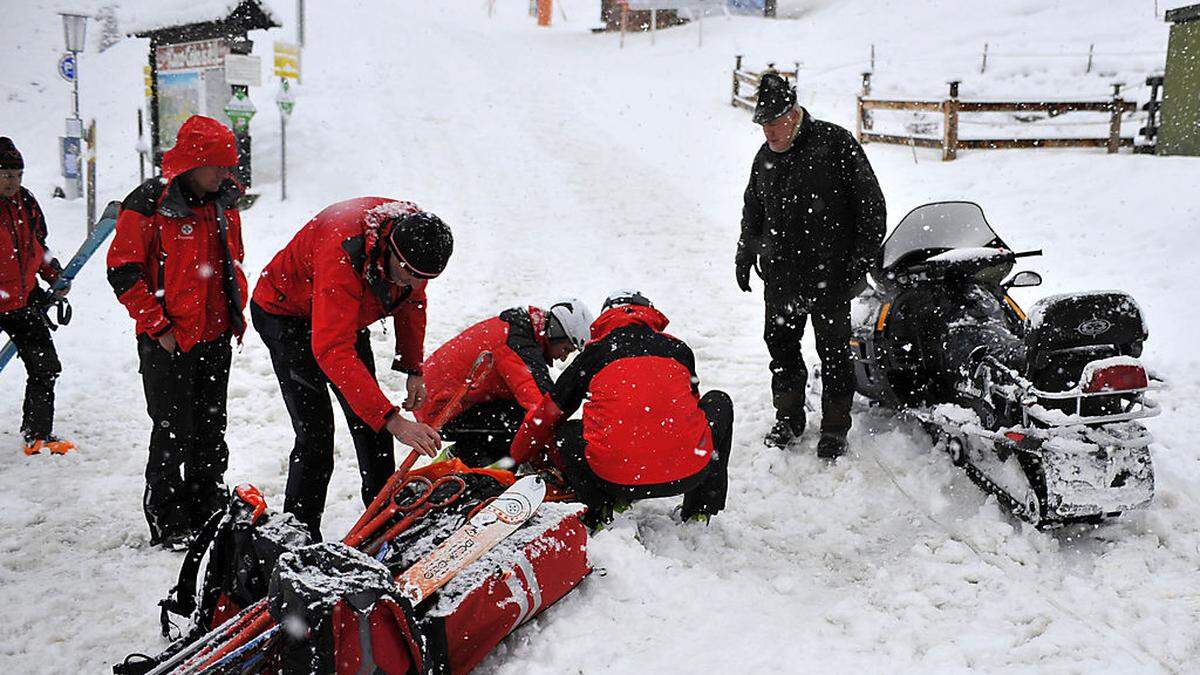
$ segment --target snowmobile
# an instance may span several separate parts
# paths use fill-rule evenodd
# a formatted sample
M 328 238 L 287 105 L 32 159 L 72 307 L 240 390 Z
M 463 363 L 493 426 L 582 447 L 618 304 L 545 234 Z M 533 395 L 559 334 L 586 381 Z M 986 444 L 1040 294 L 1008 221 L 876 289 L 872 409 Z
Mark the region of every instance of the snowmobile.
M 1149 504 L 1154 494 L 1154 476 L 1149 447 L 1151 436 L 1139 421 L 1161 412 L 1147 392 L 1162 386 L 1138 360 L 1148 334 L 1141 311 L 1132 297 L 1120 291 L 1087 292 L 1044 297 L 1026 315 L 1009 294 L 1011 288 L 1041 285 L 1041 275 L 1022 270 L 1006 280 L 1019 258 L 1040 255 L 1040 251 L 1013 252 L 989 225 L 980 206 L 970 201 L 928 203 L 909 212 L 887 239 L 863 289 L 852 301 L 852 350 L 857 391 L 875 403 L 893 408 L 919 421 L 958 466 L 1016 515 L 1041 528 L 1076 521 L 1094 522 Z

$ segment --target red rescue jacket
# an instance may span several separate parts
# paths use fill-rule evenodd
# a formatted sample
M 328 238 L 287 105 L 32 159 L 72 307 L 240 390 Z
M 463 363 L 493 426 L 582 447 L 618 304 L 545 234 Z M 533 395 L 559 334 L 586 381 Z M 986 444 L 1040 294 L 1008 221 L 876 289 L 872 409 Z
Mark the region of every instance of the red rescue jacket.
M 177 178 L 192 169 L 204 166 L 230 166 L 237 163 L 234 137 L 228 129 L 214 120 L 193 116 L 182 126 L 176 146 L 163 155 L 163 177 L 150 179 L 134 190 L 122 203 L 114 238 L 107 255 L 108 281 L 136 324 L 136 333 L 157 337 L 173 330 L 179 347 L 184 353 L 200 343 L 211 341 L 232 330 L 240 341 L 245 327 L 244 312 L 249 289 L 242 265 L 244 254 L 239 210 L 235 207 L 242 190 L 232 179 L 224 182 L 218 192 L 202 196 L 192 195 Z M 218 213 L 224 216 L 227 229 L 224 245 L 219 232 Z M 229 275 L 238 297 L 228 297 Z M 225 260 L 227 245 L 230 262 L 228 269 Z
M 591 341 L 563 372 L 552 390 L 526 418 L 511 446 L 512 458 L 523 463 L 552 444 L 554 428 L 582 405 L 585 457 L 592 471 L 600 478 L 611 483 L 629 486 L 650 486 L 682 480 L 705 470 L 712 455 L 712 439 L 706 416 L 698 405 L 699 399 L 694 354 L 684 342 L 662 332 L 669 320 L 657 309 L 641 306 L 619 306 L 602 313 L 591 326 Z
M 53 283 L 61 272 L 61 267 L 56 259 L 49 254 L 46 244 L 47 229 L 43 212 L 32 194 L 22 186 L 13 198 L 0 198 L 0 313 L 18 310 L 27 305 L 30 295 L 37 286 L 38 275 L 47 283 Z
M 476 358 L 484 351 L 490 351 L 494 358 L 492 371 L 466 394 L 447 416 L 447 420 L 456 418 L 462 411 L 481 403 L 498 400 L 515 400 L 527 411 L 533 410 L 553 385 L 545 352 L 547 344 L 545 311 L 535 307 L 507 309 L 498 316 L 475 324 L 441 346 L 423 364 L 427 396 L 424 405 L 416 411 L 416 419 L 428 424 L 441 414 L 451 399 L 462 387 Z
M 312 324 L 312 351 L 319 365 L 359 417 L 378 432 L 396 409 L 360 360 L 354 348 L 357 331 L 389 315 L 394 316 L 396 357 L 392 368 L 412 374 L 421 373 L 426 317 L 425 281 L 418 282 L 407 294 L 381 278 L 380 257 L 384 233 L 379 230 L 389 216 L 418 210 L 414 204 L 381 197 L 362 197 L 333 204 L 314 216 L 267 265 L 255 287 L 252 301 L 271 314 L 309 318 Z

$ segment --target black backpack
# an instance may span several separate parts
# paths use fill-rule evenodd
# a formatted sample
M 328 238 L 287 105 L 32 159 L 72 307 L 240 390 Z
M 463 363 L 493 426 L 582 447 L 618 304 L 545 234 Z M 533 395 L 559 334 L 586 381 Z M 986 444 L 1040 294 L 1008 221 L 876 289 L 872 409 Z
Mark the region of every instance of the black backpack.
M 147 672 L 242 610 L 265 597 L 274 567 L 281 554 L 308 545 L 311 539 L 306 528 L 290 514 L 269 512 L 261 494 L 253 485 L 243 484 L 234 489 L 225 508 L 213 514 L 189 547 L 175 585 L 159 604 L 162 635 L 173 642 L 163 653 L 154 658 L 134 653 L 112 668 L 117 675 L 136 675 Z M 187 619 L 186 625 L 180 629 L 172 619 L 172 615 Z M 201 578 L 201 562 L 208 560 Z

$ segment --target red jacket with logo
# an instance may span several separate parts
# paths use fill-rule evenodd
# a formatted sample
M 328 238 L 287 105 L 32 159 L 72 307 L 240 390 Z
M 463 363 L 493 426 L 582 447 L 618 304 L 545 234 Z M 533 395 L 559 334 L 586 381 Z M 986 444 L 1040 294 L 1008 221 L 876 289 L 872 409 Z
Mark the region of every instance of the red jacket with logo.
M 27 305 L 30 295 L 37 286 L 37 276 L 52 284 L 61 272 L 61 266 L 49 253 L 45 242 L 47 229 L 43 212 L 32 194 L 22 186 L 12 198 L 0 198 L 0 313 L 18 310 Z
M 448 421 L 476 404 L 499 400 L 515 400 L 527 411 L 533 410 L 553 385 L 545 352 L 547 344 L 545 311 L 535 307 L 507 309 L 498 316 L 475 324 L 438 348 L 423 364 L 427 396 L 425 403 L 415 414 L 419 421 L 429 423 L 443 413 L 449 402 L 462 387 L 477 357 L 485 350 L 493 355 L 493 367 L 489 374 L 467 393 L 447 416 Z
M 344 396 L 355 413 L 375 430 L 380 430 L 397 407 L 391 403 L 357 355 L 354 345 L 358 331 L 391 314 L 395 328 L 396 359 L 393 368 L 407 373 L 420 373 L 426 324 L 426 282 L 421 280 L 407 294 L 382 278 L 380 253 L 384 234 L 380 231 L 388 217 L 418 210 L 412 203 L 379 197 L 363 197 L 332 204 L 309 221 L 264 269 L 254 291 L 253 302 L 271 314 L 309 318 L 312 324 L 312 351 L 323 372 Z
M 511 446 L 511 456 L 519 463 L 552 446 L 554 428 L 582 405 L 586 462 L 598 477 L 611 483 L 629 486 L 658 485 L 688 478 L 705 469 L 712 456 L 711 432 L 699 402 L 694 354 L 684 342 L 662 332 L 669 320 L 658 310 L 642 306 L 619 306 L 602 313 L 591 326 L 591 341 L 563 372 L 552 389 L 525 420 Z
M 180 350 L 187 352 L 198 343 L 212 341 L 234 328 L 239 340 L 244 330 L 244 310 L 248 293 L 247 280 L 241 266 L 244 254 L 239 213 L 235 204 L 242 191 L 234 181 L 226 180 L 217 192 L 202 196 L 192 195 L 177 177 L 196 167 L 236 165 L 233 134 L 213 119 L 193 117 L 181 127 L 179 142 L 163 156 L 163 177 L 150 179 L 134 190 L 122 203 L 114 238 L 107 255 L 108 279 L 118 297 L 136 323 L 136 332 L 154 337 L 173 331 Z M 218 212 L 224 215 L 227 227 L 226 239 L 232 269 L 226 269 L 225 254 L 219 233 Z M 230 275 L 237 291 L 236 302 L 230 302 L 225 275 Z M 231 315 L 236 310 L 238 317 L 236 324 Z

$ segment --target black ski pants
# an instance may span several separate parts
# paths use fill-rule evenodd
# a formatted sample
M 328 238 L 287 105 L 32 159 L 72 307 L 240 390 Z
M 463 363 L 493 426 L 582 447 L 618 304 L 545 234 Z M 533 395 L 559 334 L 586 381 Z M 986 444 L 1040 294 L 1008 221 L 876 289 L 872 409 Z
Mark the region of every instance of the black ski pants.
M 32 306 L 22 308 L 0 314 L 0 332 L 7 333 L 15 346 L 26 370 L 26 383 L 21 430 L 26 439 L 48 439 L 52 432 L 55 396 L 54 384 L 62 369 L 44 315 Z
M 587 520 L 591 526 L 599 523 L 617 500 L 632 502 L 640 499 L 668 497 L 683 494 L 682 516 L 685 520 L 696 514 L 715 515 L 725 508 L 727 494 L 729 454 L 731 450 L 733 421 L 733 404 L 731 398 L 723 391 L 713 389 L 700 398 L 699 406 L 706 416 L 712 435 L 714 451 L 709 463 L 705 468 L 693 476 L 663 484 L 641 485 L 622 485 L 609 482 L 596 475 L 586 461 L 586 443 L 581 420 L 570 420 L 561 424 L 556 434 L 557 447 L 564 466 L 564 476 L 580 501 L 589 507 Z
M 329 389 L 331 384 L 317 362 L 311 347 L 312 322 L 304 318 L 271 314 L 252 302 L 251 313 L 253 324 L 267 346 L 295 434 L 295 440 L 290 459 L 284 508 L 306 526 L 317 542 L 321 539 L 320 526 L 328 489 L 334 466 L 334 421 Z M 356 415 L 336 387 L 332 387 L 348 422 L 358 461 L 362 501 L 368 505 L 395 470 L 393 439 L 387 430 L 376 432 Z M 355 345 L 356 353 L 373 377 L 375 369 L 368 329 L 358 331 Z
M 231 338 L 228 333 L 215 340 L 197 344 L 188 351 L 166 352 L 155 339 L 141 333 L 137 339 L 140 367 L 148 413 L 152 421 L 143 505 L 153 544 L 167 536 L 199 530 L 211 514 L 223 506 L 227 498 L 224 477 L 228 462 L 228 448 L 225 442 L 227 395 L 232 352 Z
M 508 456 L 512 442 L 526 412 L 515 400 L 496 400 L 477 404 L 463 411 L 444 425 L 441 431 L 443 442 L 454 442 L 453 454 L 467 465 L 473 467 L 485 467 Z
M 838 299 L 807 303 L 790 290 L 768 284 L 765 289 L 766 310 L 764 336 L 771 358 L 772 390 L 777 419 L 803 420 L 805 389 L 808 373 L 801 350 L 801 344 L 806 322 L 811 318 L 817 350 L 821 363 L 822 389 L 822 432 L 846 433 L 851 425 L 850 411 L 854 388 L 854 379 L 849 342 L 851 336 L 850 301 Z

